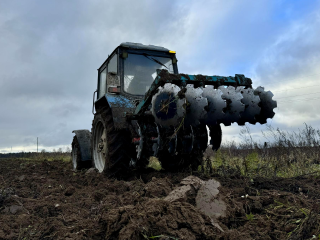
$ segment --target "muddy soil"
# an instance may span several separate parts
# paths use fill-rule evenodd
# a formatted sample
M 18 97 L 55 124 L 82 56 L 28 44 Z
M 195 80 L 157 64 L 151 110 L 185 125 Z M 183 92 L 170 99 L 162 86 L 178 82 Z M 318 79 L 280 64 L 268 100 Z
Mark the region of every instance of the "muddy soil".
M 60 161 L 26 161 L 14 159 L 0 160 L 0 239 L 183 239 L 320 239 L 320 180 L 311 176 L 304 176 L 299 178 L 270 180 L 264 179 L 250 179 L 239 176 L 222 177 L 218 176 L 206 177 L 198 175 L 204 181 L 214 178 L 221 183 L 219 196 L 225 201 L 227 208 L 225 214 L 215 220 L 223 230 L 216 228 L 211 219 L 196 207 L 195 194 L 184 201 L 170 202 L 163 199 L 173 190 L 180 186 L 180 181 L 191 174 L 189 173 L 150 172 L 133 175 L 124 180 L 110 179 L 92 170 L 76 172 L 71 170 L 71 164 Z

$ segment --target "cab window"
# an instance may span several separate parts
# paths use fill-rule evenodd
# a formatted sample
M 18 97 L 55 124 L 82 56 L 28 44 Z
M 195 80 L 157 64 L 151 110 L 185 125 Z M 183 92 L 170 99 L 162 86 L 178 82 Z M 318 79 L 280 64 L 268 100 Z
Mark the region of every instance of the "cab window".
M 117 73 L 117 54 L 114 54 L 112 58 L 110 60 L 108 64 L 108 72 L 112 72 Z
M 131 94 L 136 95 L 143 95 L 147 92 L 157 75 L 156 70 L 159 69 L 167 69 L 170 73 L 174 73 L 172 59 L 168 57 L 160 57 L 148 55 L 144 55 L 128 54 L 128 58 L 124 60 L 124 91 Z
M 106 92 L 106 80 L 107 72 L 107 68 L 104 69 L 104 70 L 100 72 L 99 81 L 99 87 L 98 98 L 101 98 Z

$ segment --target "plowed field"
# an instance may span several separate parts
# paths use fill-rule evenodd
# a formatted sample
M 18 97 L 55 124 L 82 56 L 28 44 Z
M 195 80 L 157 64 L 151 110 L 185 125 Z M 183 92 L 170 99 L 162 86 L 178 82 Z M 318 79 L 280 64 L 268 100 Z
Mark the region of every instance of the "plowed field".
M 227 208 L 224 216 L 214 220 L 220 225 L 221 230 L 213 225 L 212 220 L 196 207 L 195 194 L 182 201 L 169 202 L 164 199 L 171 191 L 180 186 L 181 180 L 192 173 L 185 173 L 152 172 L 133 174 L 126 179 L 110 179 L 103 175 L 91 170 L 75 172 L 71 170 L 71 163 L 60 161 L 38 161 L 11 159 L 0 160 L 0 239 L 183 239 L 320 239 L 320 216 L 319 212 L 320 196 L 320 180 L 312 176 L 304 176 L 288 179 L 250 179 L 239 176 L 222 177 L 218 175 L 213 175 L 209 177 L 197 176 L 203 180 L 214 178 L 220 182 L 219 194 L 226 204 Z

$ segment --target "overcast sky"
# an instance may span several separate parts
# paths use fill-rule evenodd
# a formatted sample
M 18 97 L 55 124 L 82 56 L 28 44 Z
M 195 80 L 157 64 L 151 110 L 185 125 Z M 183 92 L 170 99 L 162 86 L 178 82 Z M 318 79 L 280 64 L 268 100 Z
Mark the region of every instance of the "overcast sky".
M 254 87 L 263 86 L 274 93 L 278 106 L 274 119 L 267 122 L 273 126 L 289 130 L 303 127 L 304 122 L 320 129 L 320 38 L 320 0 L 214 0 L 210 1 L 166 0 L 161 1 L 151 0 L 140 1 L 124 0 L 105 1 L 91 0 L 67 0 L 44 1 L 21 0 L 11 1 L 0 0 L 0 153 L 15 151 L 36 151 L 36 140 L 39 136 L 40 149 L 50 150 L 70 146 L 73 137 L 72 130 L 79 129 L 91 129 L 92 115 L 92 94 L 96 89 L 97 69 L 112 51 L 122 42 L 136 42 L 163 46 L 177 52 L 179 71 L 183 73 L 232 76 L 239 73 L 252 78 Z M 230 127 L 223 127 L 224 140 L 237 139 L 240 128 L 235 124 Z M 265 127 L 258 124 L 250 127 L 254 137 L 258 138 L 259 134 Z

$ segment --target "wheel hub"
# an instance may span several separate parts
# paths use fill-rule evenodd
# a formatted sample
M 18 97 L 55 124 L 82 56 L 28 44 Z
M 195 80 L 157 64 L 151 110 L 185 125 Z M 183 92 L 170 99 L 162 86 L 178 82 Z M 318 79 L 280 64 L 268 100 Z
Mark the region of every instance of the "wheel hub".
M 108 155 L 107 139 L 107 135 L 106 130 L 101 122 L 96 125 L 95 135 L 94 144 L 93 149 L 94 147 L 94 149 L 93 153 L 95 166 L 98 170 L 100 172 L 104 171 L 106 163 L 107 153 Z
M 106 130 L 104 129 L 103 133 L 99 141 L 98 146 L 98 152 L 103 154 L 105 157 L 106 153 L 106 148 L 107 150 L 106 141 Z

